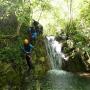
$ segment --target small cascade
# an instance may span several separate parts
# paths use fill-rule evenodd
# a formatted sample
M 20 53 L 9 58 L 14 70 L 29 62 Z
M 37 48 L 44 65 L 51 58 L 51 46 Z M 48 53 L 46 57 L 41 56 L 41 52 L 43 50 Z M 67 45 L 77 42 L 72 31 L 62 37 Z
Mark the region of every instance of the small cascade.
M 57 69 L 57 70 L 61 69 L 62 63 L 62 58 L 66 59 L 64 58 L 66 58 L 64 54 L 61 52 L 62 45 L 63 44 L 56 41 L 54 36 L 47 36 L 45 40 L 46 47 L 48 56 L 51 64 L 51 68 L 53 69 Z
M 65 71 L 61 69 L 62 64 L 62 60 L 64 59 L 67 60 L 67 56 L 66 58 L 65 56 L 62 52 L 61 50 L 62 48 L 62 43 L 59 43 L 56 41 L 54 36 L 47 36 L 45 39 L 45 43 L 47 51 L 48 57 L 50 62 L 49 62 L 51 65 L 51 70 L 49 70 L 44 78 L 41 82 L 42 82 L 41 89 L 42 90 L 90 90 L 90 84 L 89 86 L 90 80 L 90 78 L 84 78 L 69 72 Z

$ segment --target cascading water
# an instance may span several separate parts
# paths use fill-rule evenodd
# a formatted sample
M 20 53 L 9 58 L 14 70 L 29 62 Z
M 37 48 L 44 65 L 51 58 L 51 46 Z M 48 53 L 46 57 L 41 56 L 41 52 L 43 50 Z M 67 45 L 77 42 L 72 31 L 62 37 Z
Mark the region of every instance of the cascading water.
M 47 38 L 46 36 L 45 42 L 48 55 L 48 57 L 50 61 L 51 66 L 51 70 L 49 70 L 47 74 L 43 80 L 41 82 L 41 90 L 90 90 L 90 84 L 89 86 L 90 82 L 90 78 L 81 77 L 65 71 L 61 70 L 62 60 L 62 58 L 67 59 L 63 53 L 61 51 L 62 46 L 61 42 L 60 45 L 55 39 L 53 36 L 48 36 Z
M 64 54 L 61 52 L 62 44 L 63 43 L 59 43 L 56 41 L 54 36 L 47 36 L 45 42 L 48 56 L 51 64 L 51 68 L 54 69 L 58 69 L 56 70 L 61 69 L 62 62 L 62 58 L 66 59 Z

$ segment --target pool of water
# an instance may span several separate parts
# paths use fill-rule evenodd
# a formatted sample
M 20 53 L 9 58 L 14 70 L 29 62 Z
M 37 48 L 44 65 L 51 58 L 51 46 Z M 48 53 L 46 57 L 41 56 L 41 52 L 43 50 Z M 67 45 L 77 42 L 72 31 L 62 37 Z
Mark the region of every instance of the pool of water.
M 41 90 L 90 90 L 90 79 L 89 78 L 81 77 L 71 73 L 61 70 L 52 70 L 48 71 L 48 72 L 46 76 L 45 76 L 41 82 Z

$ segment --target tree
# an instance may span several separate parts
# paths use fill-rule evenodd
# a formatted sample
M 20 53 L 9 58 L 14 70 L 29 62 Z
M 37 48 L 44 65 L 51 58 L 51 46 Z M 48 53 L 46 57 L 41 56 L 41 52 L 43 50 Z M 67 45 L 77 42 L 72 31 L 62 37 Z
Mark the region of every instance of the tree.
M 82 17 L 80 17 L 83 21 L 86 26 L 89 27 L 90 25 L 90 9 L 89 11 L 90 7 L 90 1 L 88 0 L 86 0 L 82 3 L 84 3 L 82 9 L 81 7 L 81 11 L 80 16 Z

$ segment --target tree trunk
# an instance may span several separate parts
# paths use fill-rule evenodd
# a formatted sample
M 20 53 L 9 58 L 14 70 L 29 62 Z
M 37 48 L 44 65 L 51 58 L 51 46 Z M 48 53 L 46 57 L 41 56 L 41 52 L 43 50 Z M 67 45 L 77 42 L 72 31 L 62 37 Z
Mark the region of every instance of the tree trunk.
M 70 0 L 70 20 L 71 22 L 73 18 L 72 13 L 72 0 Z

